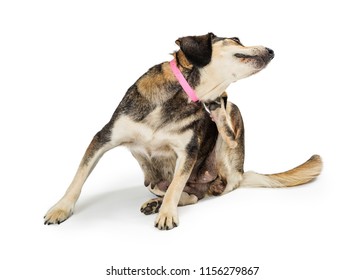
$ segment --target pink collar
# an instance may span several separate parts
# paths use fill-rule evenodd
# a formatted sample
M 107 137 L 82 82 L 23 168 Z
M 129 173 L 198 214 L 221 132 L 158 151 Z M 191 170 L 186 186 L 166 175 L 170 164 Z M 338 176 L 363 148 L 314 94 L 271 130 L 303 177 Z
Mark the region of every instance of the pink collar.
M 177 66 L 176 61 L 174 58 L 170 63 L 171 68 L 174 75 L 184 90 L 191 100 L 195 102 L 199 101 L 199 99 L 196 94 L 195 92 L 188 83 L 181 72 Z

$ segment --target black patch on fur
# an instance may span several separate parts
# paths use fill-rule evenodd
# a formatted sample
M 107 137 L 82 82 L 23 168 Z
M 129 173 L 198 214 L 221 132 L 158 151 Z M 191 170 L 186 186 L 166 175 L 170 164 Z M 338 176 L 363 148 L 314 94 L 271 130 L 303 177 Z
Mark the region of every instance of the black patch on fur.
M 167 124 L 171 122 L 178 122 L 193 115 L 202 110 L 201 104 L 197 103 L 188 103 L 187 98 L 188 98 L 185 92 L 181 89 L 174 97 L 170 99 L 165 102 L 162 108 L 162 123 Z
M 221 104 L 219 102 L 215 101 L 211 102 L 207 104 L 209 110 L 212 111 L 213 111 L 221 107 Z
M 222 99 L 222 100 L 224 103 L 224 107 L 226 110 L 227 104 L 227 96 L 223 96 Z
M 233 132 L 228 124 L 224 124 L 224 129 L 225 133 L 228 137 L 229 138 L 233 140 L 235 139 L 235 133 Z
M 245 55 L 247 54 L 237 53 L 233 55 L 238 58 L 250 59 L 252 58 L 256 58 L 259 56 Z
M 235 135 L 236 133 L 235 139 L 238 143 L 237 147 L 234 150 L 236 155 L 239 155 L 237 159 L 235 160 L 234 161 L 234 168 L 242 174 L 244 173 L 244 168 L 245 148 L 245 144 L 244 123 L 239 109 L 235 104 L 231 103 L 231 105 L 230 118 L 235 121 L 234 130 Z M 239 132 L 238 130 L 239 127 Z
M 200 120 L 196 120 L 192 122 L 179 129 L 179 133 L 182 133 L 186 131 L 195 128 L 193 127 L 197 127 L 196 126 Z
M 94 136 L 82 160 L 83 164 L 87 165 L 97 151 L 103 146 L 110 141 L 111 137 L 112 122 L 109 122 Z
M 183 173 L 186 173 L 191 172 L 192 169 L 196 162 L 197 156 L 198 156 L 199 146 L 197 135 L 197 132 L 194 132 L 194 134 L 192 137 L 190 142 L 189 143 L 186 147 L 186 155 L 187 153 L 186 161 L 183 167 Z
M 196 163 L 188 181 L 188 182 L 192 184 L 200 183 L 204 183 L 208 182 L 201 178 L 207 170 L 212 177 L 216 173 L 215 169 L 214 156 L 214 148 L 218 134 L 218 131 L 216 125 L 210 118 L 207 113 L 206 116 L 197 123 L 195 128 L 200 132 L 200 141 L 198 155 Z
M 152 103 L 139 93 L 135 84 L 129 88 L 129 89 L 120 103 L 116 111 L 117 116 L 113 116 L 112 119 L 116 119 L 120 115 L 127 115 L 131 117 L 135 121 L 139 122 L 143 120 L 146 116 L 156 108 L 156 105 Z
M 212 49 L 212 38 L 216 35 L 210 33 L 200 36 L 189 36 L 180 38 L 175 42 L 178 44 L 188 60 L 195 66 L 199 67 L 203 67 L 207 65 L 211 61 Z
M 224 37 L 215 37 L 212 39 L 212 43 L 214 43 L 227 39 Z
M 195 67 L 193 67 L 193 68 L 188 75 L 186 79 L 190 86 L 194 88 L 200 83 L 200 70 Z
M 197 134 L 196 132 L 192 137 L 191 141 L 189 143 L 186 148 L 187 157 L 195 157 L 197 156 L 198 148 L 199 148 Z

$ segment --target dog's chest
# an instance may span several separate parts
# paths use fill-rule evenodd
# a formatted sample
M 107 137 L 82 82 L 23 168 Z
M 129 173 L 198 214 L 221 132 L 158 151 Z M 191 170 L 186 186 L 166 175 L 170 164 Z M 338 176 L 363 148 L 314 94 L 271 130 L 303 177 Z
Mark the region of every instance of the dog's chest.
M 129 117 L 124 115 L 115 121 L 111 132 L 111 137 L 112 141 L 118 141 L 118 144 L 127 146 L 132 152 L 143 154 L 148 157 L 159 156 L 166 156 L 172 153 L 178 153 L 179 150 L 184 150 L 185 147 L 189 142 L 193 134 L 192 130 L 181 131 L 181 127 L 188 125 L 195 117 L 187 118 L 177 123 L 161 123 L 161 111 L 158 108 L 151 113 L 141 122 L 135 121 Z

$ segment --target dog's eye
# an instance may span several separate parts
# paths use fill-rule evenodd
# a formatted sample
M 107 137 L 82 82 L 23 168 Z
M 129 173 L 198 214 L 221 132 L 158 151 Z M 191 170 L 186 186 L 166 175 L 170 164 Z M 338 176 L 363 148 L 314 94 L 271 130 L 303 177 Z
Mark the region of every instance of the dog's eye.
M 241 43 L 238 37 L 233 37 L 230 39 L 238 43 L 238 44 L 242 44 Z

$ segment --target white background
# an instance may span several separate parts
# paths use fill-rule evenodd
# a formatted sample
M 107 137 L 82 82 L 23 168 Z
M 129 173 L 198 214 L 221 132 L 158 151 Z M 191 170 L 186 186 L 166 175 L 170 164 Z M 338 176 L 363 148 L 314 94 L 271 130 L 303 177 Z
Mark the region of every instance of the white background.
M 358 1 L 184 1 L 2 1 L 0 5 L 0 78 L 1 165 L 0 186 L 1 227 L 0 252 L 2 261 L 0 279 L 111 279 L 106 274 L 106 268 L 128 266 L 134 268 L 157 267 L 195 269 L 196 273 L 184 279 L 212 278 L 198 275 L 200 266 L 260 266 L 259 275 L 246 279 L 363 279 L 363 155 L 363 69 L 363 15 Z M 220 36 L 238 36 L 245 45 L 264 45 L 275 50 L 276 56 L 268 68 L 255 76 L 232 85 L 228 91 L 231 100 L 240 107 L 246 126 L 246 169 L 266 173 L 283 171 L 303 162 L 315 153 L 322 155 L 325 166 L 322 174 L 314 183 L 291 189 L 240 189 L 223 197 L 204 200 L 195 205 L 179 209 L 180 226 L 172 231 L 159 231 L 153 227 L 154 216 L 144 216 L 139 211 L 140 205 L 153 196 L 143 187 L 143 177 L 138 165 L 125 148 L 117 148 L 105 155 L 87 181 L 72 217 L 60 226 L 44 226 L 42 216 L 64 193 L 92 136 L 106 123 L 129 86 L 152 65 L 171 59 L 170 53 L 178 48 L 173 42 L 180 36 L 204 34 L 211 31 Z M 147 279 L 142 277 L 124 277 L 124 279 Z M 226 279 L 240 278 L 226 275 Z

